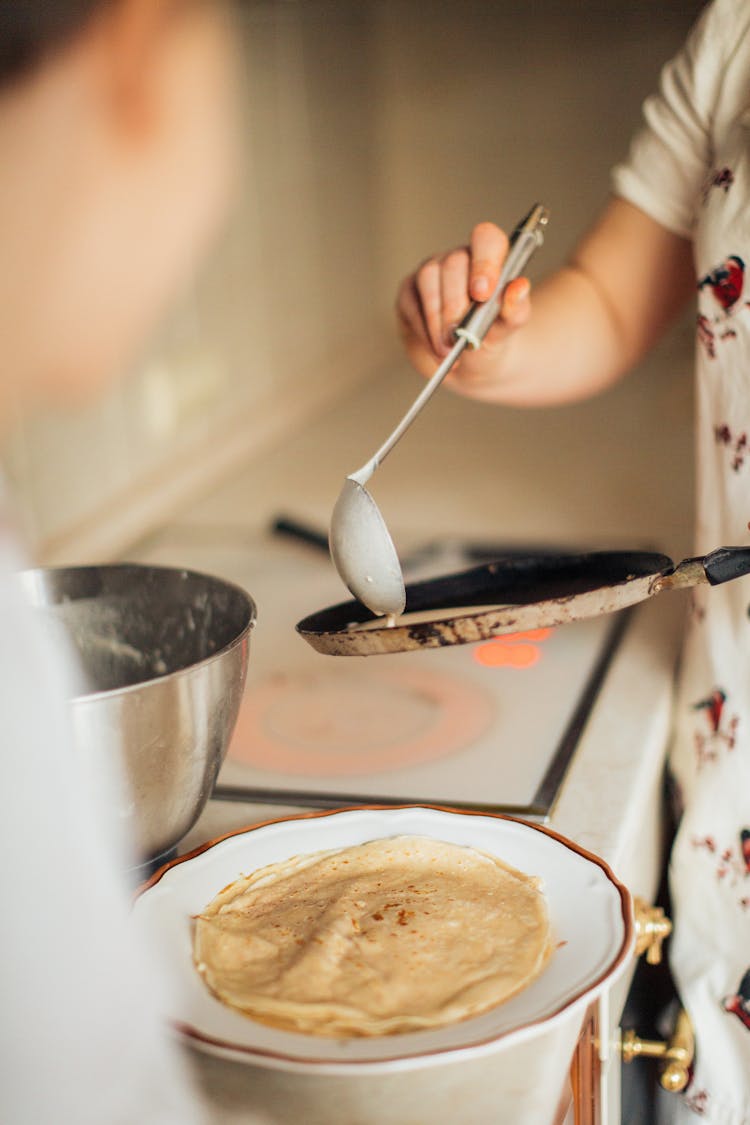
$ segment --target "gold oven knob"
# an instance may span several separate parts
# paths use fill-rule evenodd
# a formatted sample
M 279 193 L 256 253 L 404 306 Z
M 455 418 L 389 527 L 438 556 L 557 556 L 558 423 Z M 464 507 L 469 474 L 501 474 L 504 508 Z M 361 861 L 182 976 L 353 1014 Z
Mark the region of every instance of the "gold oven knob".
M 659 964 L 662 959 L 662 944 L 672 931 L 672 925 L 661 907 L 648 905 L 644 900 L 636 897 L 634 901 L 634 910 L 636 937 L 636 953 L 639 957 L 645 952 L 647 963 L 654 965 Z
M 692 1027 L 687 1013 L 682 1009 L 677 1018 L 673 1035 L 669 1042 L 663 1042 L 640 1039 L 632 1029 L 623 1033 L 621 1048 L 622 1060 L 627 1063 L 638 1057 L 662 1058 L 666 1063 L 660 1077 L 660 1084 L 667 1091 L 678 1092 L 684 1089 L 688 1082 L 694 1055 L 694 1040 Z

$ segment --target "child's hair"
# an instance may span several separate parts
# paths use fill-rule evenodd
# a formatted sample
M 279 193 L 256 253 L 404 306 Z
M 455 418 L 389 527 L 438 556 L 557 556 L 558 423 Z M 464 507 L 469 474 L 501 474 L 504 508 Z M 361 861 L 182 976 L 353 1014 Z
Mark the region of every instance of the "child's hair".
M 62 44 L 87 22 L 97 8 L 114 0 L 0 0 L 0 85 L 6 84 L 30 69 L 49 51 Z

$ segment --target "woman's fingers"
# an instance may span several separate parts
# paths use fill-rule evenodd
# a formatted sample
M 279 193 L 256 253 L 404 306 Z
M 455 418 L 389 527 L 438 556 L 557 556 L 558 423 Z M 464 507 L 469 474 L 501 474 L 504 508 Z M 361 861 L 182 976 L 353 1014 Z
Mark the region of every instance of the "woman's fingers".
M 416 285 L 416 277 L 412 275 L 404 280 L 399 290 L 396 305 L 398 320 L 403 342 L 413 366 L 427 378 L 435 369 L 435 354 L 429 338 Z
M 429 341 L 436 355 L 442 354 L 442 305 L 441 262 L 436 259 L 428 259 L 418 270 L 415 277 L 415 285 Z
M 454 341 L 454 329 L 464 316 L 472 301 L 483 301 L 489 298 L 496 287 L 508 248 L 508 238 L 496 224 L 485 222 L 477 225 L 472 232 L 469 246 L 457 248 L 443 255 L 428 258 L 416 272 L 402 283 L 397 300 L 397 309 L 406 345 L 414 362 L 421 366 L 428 354 L 441 360 L 448 352 Z M 516 328 L 526 323 L 529 315 L 529 281 L 520 277 L 506 287 L 499 318 L 506 328 Z
M 469 305 L 468 288 L 470 261 L 468 248 L 459 248 L 445 255 L 442 262 L 441 277 L 441 303 L 442 307 L 441 340 L 441 353 L 446 355 L 455 341 L 453 331 L 465 314 Z
M 508 246 L 508 239 L 504 232 L 494 224 L 489 222 L 483 222 L 474 227 L 470 241 L 471 266 L 468 289 L 470 300 L 484 301 L 489 298 L 498 282 L 502 265 L 507 254 Z
M 524 277 L 519 277 L 510 282 L 505 288 L 500 314 L 503 322 L 512 328 L 519 328 L 528 321 L 530 313 L 530 303 L 529 299 L 531 288 L 529 280 Z

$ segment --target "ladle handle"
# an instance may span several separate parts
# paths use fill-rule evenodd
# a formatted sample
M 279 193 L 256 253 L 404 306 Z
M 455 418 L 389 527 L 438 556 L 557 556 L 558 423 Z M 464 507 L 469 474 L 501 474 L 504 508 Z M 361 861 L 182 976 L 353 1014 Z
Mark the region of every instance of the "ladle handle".
M 479 347 L 498 316 L 504 291 L 509 282 L 520 274 L 536 249 L 543 244 L 544 230 L 549 220 L 549 211 L 541 204 L 537 203 L 515 229 L 511 237 L 509 250 L 496 286 L 491 296 L 484 302 L 475 302 L 454 332 L 457 339 L 464 339 L 469 346 L 475 349 Z
M 368 462 L 354 473 L 349 474 L 349 478 L 364 487 L 384 459 L 403 435 L 441 384 L 455 363 L 467 346 L 467 339 L 458 339 L 449 353 L 442 362 L 397 426 Z
M 486 302 L 473 304 L 463 321 L 455 330 L 456 342 L 397 426 L 369 461 L 358 470 L 348 477 L 363 487 L 403 435 L 441 384 L 467 346 L 478 348 L 498 314 L 503 292 L 508 283 L 520 274 L 534 252 L 543 242 L 543 232 L 550 216 L 547 208 L 537 203 L 515 229 L 510 239 L 510 247 L 497 284 L 491 296 Z

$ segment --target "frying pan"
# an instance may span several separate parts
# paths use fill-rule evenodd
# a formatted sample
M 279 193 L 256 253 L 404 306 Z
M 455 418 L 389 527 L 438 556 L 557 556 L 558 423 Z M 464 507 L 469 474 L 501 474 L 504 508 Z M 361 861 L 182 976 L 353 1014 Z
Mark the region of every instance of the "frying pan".
M 340 656 L 384 654 L 478 642 L 503 634 L 554 626 L 618 611 L 667 590 L 687 588 L 702 584 L 718 585 L 750 573 L 750 547 L 721 547 L 704 556 L 686 559 L 677 565 L 666 555 L 648 552 L 606 551 L 583 553 L 510 555 L 457 573 L 407 585 L 405 614 L 390 627 L 354 599 L 310 615 L 297 624 L 297 631 L 318 652 Z

